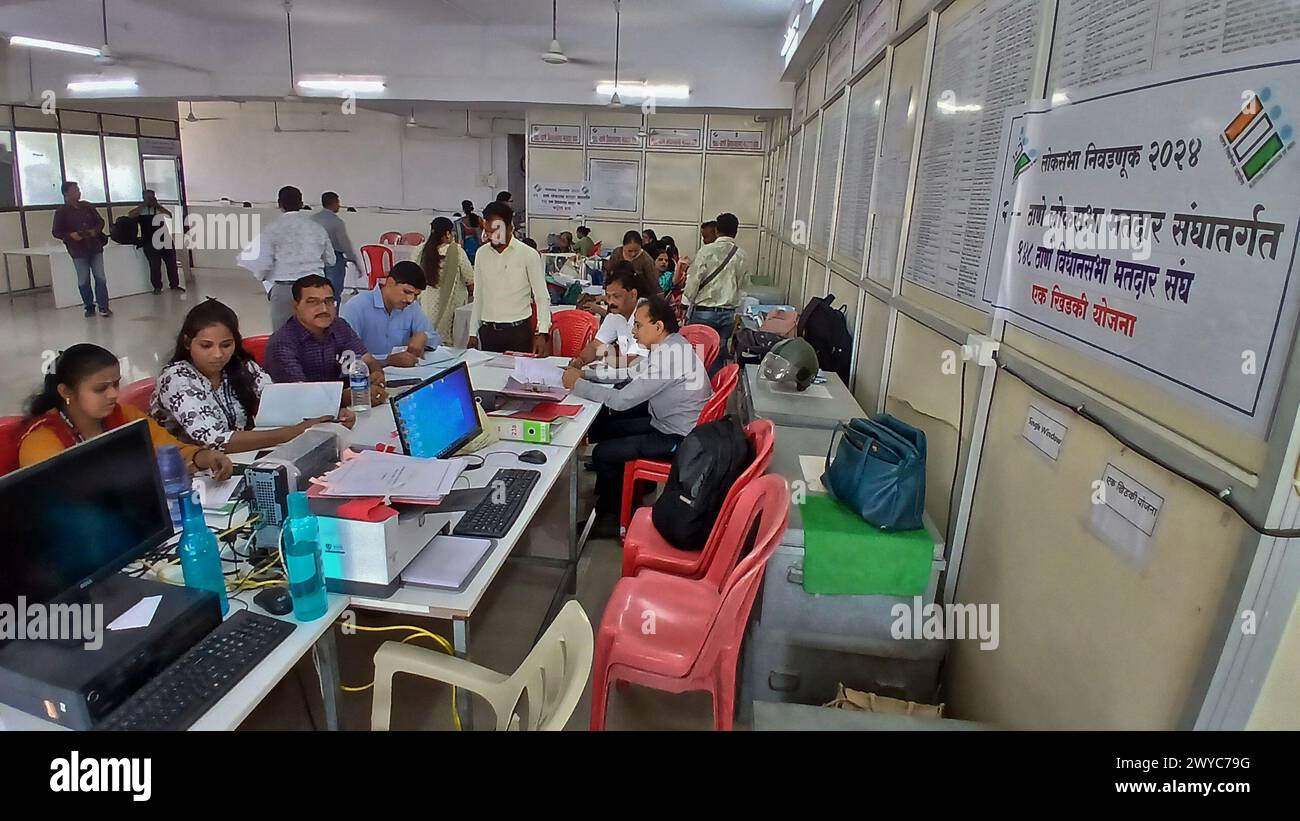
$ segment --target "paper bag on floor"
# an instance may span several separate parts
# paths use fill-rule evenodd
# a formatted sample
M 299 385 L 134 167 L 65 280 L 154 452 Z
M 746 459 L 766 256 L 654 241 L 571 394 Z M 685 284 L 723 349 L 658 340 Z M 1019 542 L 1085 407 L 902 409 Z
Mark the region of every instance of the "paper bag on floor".
M 841 709 L 890 714 L 900 714 L 926 718 L 942 718 L 944 705 L 928 705 L 851 689 L 839 683 L 836 698 L 823 706 Z

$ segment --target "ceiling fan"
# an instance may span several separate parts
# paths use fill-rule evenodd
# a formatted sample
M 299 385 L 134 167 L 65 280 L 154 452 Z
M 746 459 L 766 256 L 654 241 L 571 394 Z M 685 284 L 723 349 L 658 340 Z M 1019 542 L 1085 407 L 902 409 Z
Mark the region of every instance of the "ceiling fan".
M 548 49 L 542 53 L 541 58 L 545 63 L 552 65 L 559 65 L 570 64 L 588 66 L 598 65 L 596 62 L 568 56 L 562 48 L 558 39 L 557 8 L 557 0 L 552 0 L 552 37 Z
M 613 109 L 623 108 L 624 104 L 621 99 L 618 93 L 619 75 L 619 62 L 621 46 L 620 44 L 621 28 L 621 4 L 620 0 L 614 0 L 616 15 L 616 37 L 615 60 L 614 89 L 611 97 L 606 106 Z
M 428 125 L 417 122 L 415 118 L 414 108 L 411 108 L 409 117 L 405 124 L 405 128 L 416 129 L 421 129 L 439 132 L 446 132 L 450 129 L 440 126 Z M 464 132 L 453 136 L 460 139 L 480 139 L 491 135 L 480 135 L 472 133 L 470 125 L 471 110 L 465 109 L 466 121 Z
M 413 106 L 412 106 L 408 119 L 405 123 L 405 127 L 409 129 L 422 129 L 436 131 L 442 131 L 446 129 L 437 126 L 428 125 L 419 123 L 416 119 Z
M 97 55 L 93 58 L 96 64 L 106 67 L 122 65 L 164 65 L 188 71 L 206 73 L 204 69 L 197 68 L 193 66 L 160 58 L 148 53 L 114 51 L 109 44 L 107 14 L 107 0 L 101 0 L 102 44 Z
M 183 121 L 189 123 L 195 123 L 205 121 L 213 121 L 226 119 L 219 117 L 199 117 L 194 114 L 193 101 L 188 101 L 189 111 Z
M 281 127 L 278 116 L 278 101 L 273 101 L 274 121 L 273 133 L 349 133 L 349 129 L 324 126 L 317 128 L 285 128 Z M 328 111 L 321 111 L 319 115 L 323 118 L 328 116 Z

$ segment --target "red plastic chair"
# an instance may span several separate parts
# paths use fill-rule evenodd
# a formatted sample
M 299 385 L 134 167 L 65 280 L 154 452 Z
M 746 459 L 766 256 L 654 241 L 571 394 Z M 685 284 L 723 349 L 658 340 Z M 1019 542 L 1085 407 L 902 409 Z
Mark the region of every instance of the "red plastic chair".
M 729 730 L 733 727 L 737 665 L 747 622 L 765 568 L 787 526 L 790 496 L 783 477 L 770 475 L 758 478 L 742 491 L 725 526 L 718 552 L 705 577 L 698 580 L 652 571 L 620 579 L 611 593 L 597 634 L 593 669 L 591 730 L 604 730 L 610 682 L 627 682 L 675 693 L 705 689 L 712 695 L 715 730 Z M 736 564 L 751 532 L 758 531 L 749 553 Z M 653 616 L 653 629 L 647 629 L 646 613 Z
M 397 245 L 402 244 L 402 240 L 403 236 L 401 232 L 393 231 L 389 231 L 381 235 L 379 242 L 386 245 Z
M 386 277 L 394 262 L 394 253 L 391 247 L 385 245 L 367 244 L 361 247 L 362 273 L 368 277 L 368 288 L 373 289 L 379 280 Z
M 679 331 L 695 348 L 707 370 L 711 368 L 720 351 L 721 340 L 716 330 L 710 326 L 701 324 L 683 325 Z
M 425 240 L 425 236 L 418 232 L 409 232 L 402 235 L 398 244 L 413 246 L 421 245 Z
M 729 520 L 740 493 L 755 479 L 766 474 L 772 460 L 776 428 L 770 420 L 757 419 L 744 430 L 754 452 L 754 460 L 739 476 L 726 495 L 708 540 L 701 551 L 680 550 L 668 543 L 653 525 L 650 506 L 639 508 L 628 527 L 623 549 L 622 576 L 636 576 L 641 569 L 649 569 L 689 578 L 699 578 L 705 575 L 715 555 L 724 531 L 722 524 Z
M 155 380 L 151 377 L 131 383 L 120 390 L 118 400 L 119 404 L 128 404 L 148 414 L 150 410 L 150 403 L 155 387 Z
M 636 459 L 625 464 L 620 511 L 620 526 L 625 532 L 631 523 L 633 499 L 639 498 L 636 487 L 639 482 L 666 483 L 672 466 L 670 462 L 646 459 Z M 730 363 L 715 374 L 712 381 L 713 393 L 697 418 L 697 425 L 715 421 L 725 415 L 726 406 L 737 385 L 739 369 L 738 364 Z
M 270 336 L 271 335 L 256 335 L 242 338 L 242 344 L 245 351 L 256 361 L 258 365 L 264 365 L 265 352 Z
M 5 416 L 0 418 L 0 477 L 19 468 L 18 454 L 21 438 L 24 428 L 24 416 Z
M 590 256 L 598 256 L 602 253 L 603 249 L 603 242 L 596 242 L 593 246 Z
M 575 357 L 594 338 L 600 323 L 593 314 L 582 310 L 573 309 L 553 313 L 551 332 L 552 355 L 556 356 Z

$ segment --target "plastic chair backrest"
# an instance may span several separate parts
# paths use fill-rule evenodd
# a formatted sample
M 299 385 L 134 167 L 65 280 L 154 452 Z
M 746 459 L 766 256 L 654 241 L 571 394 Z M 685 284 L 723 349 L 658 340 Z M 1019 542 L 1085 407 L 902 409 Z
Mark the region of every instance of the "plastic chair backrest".
M 254 360 L 259 365 L 264 365 L 265 350 L 269 341 L 270 335 L 256 335 L 242 338 L 242 344 L 244 349 Z
M 20 442 L 24 427 L 24 416 L 5 416 L 0 418 L 0 477 L 19 468 L 18 455 Z
M 706 581 L 709 585 L 720 581 L 721 603 L 713 617 L 700 651 L 692 667 L 693 671 L 712 669 L 727 648 L 739 648 L 765 566 L 773 554 L 788 525 L 790 495 L 784 477 L 773 473 L 757 478 L 742 490 L 726 523 L 724 534 Z M 737 565 L 736 561 L 751 532 L 755 532 L 752 549 Z
M 382 244 L 394 245 L 401 244 L 402 240 L 402 233 L 395 231 L 388 231 L 381 235 L 379 242 Z
M 719 334 L 715 329 L 707 325 L 699 324 L 681 326 L 680 332 L 695 348 L 706 369 L 711 368 L 719 353 L 721 343 Z
M 552 355 L 574 357 L 594 338 L 599 326 L 599 322 L 594 315 L 584 310 L 572 310 L 552 312 Z
M 425 239 L 424 235 L 418 232 L 409 232 L 402 235 L 399 244 L 414 246 L 420 245 L 424 243 Z
M 593 245 L 590 256 L 598 256 L 602 253 L 603 249 L 603 242 L 597 242 Z
M 119 404 L 128 404 L 148 414 L 150 410 L 150 402 L 154 391 L 155 383 L 154 378 L 147 378 L 131 383 L 121 389 L 118 400 Z
M 594 640 L 592 627 L 580 603 L 571 599 L 560 611 L 542 637 L 503 686 L 503 691 L 510 695 L 506 702 L 492 704 L 498 718 L 498 729 L 506 729 L 517 707 L 521 695 L 527 692 L 527 730 L 562 730 L 574 711 L 585 690 L 594 656 Z
M 699 424 L 715 421 L 725 415 L 728 402 L 738 383 L 739 366 L 733 362 L 723 367 L 711 380 L 713 393 L 700 412 L 698 419 Z
M 362 273 L 368 277 L 368 288 L 373 289 L 377 283 L 379 279 L 386 277 L 393 264 L 394 254 L 392 248 L 384 245 L 366 244 L 361 247 Z

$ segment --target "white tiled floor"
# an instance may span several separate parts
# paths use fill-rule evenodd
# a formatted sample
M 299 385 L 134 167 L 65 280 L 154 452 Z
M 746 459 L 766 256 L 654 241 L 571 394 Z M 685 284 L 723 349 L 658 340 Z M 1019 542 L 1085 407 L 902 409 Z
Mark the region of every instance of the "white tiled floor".
M 155 376 L 172 351 L 183 316 L 198 298 L 217 297 L 238 311 L 245 336 L 270 332 L 268 303 L 259 284 L 244 270 L 198 269 L 185 294 L 166 291 L 161 295 L 146 294 L 112 300 L 113 318 L 83 318 L 81 307 L 55 309 L 48 293 L 16 298 L 12 304 L 0 294 L 0 342 L 8 354 L 0 359 L 0 414 L 18 413 L 25 398 L 36 389 L 41 378 L 42 353 L 89 340 L 127 358 L 124 381 Z M 502 571 L 471 624 L 471 660 L 502 672 L 511 671 L 528 653 L 560 575 L 558 570 L 511 564 Z M 611 729 L 709 729 L 712 725 L 711 703 L 707 693 L 671 695 L 632 686 L 611 692 L 607 725 Z M 245 723 L 246 729 L 308 729 L 321 723 L 320 701 L 312 662 L 308 657 L 276 688 Z M 408 677 L 398 678 L 393 729 L 451 729 L 450 698 L 447 686 Z M 594 626 L 598 624 L 604 605 L 621 569 L 621 547 L 613 540 L 590 541 L 579 570 L 578 596 Z M 372 656 L 379 643 L 392 635 L 359 634 L 339 637 L 343 684 L 355 685 L 367 683 L 373 675 Z M 369 726 L 370 694 L 342 694 L 344 728 L 363 729 Z M 417 624 L 450 638 L 449 622 L 361 613 L 361 624 Z M 585 729 L 589 720 L 589 691 L 570 720 L 569 729 Z M 479 703 L 477 727 L 490 727 L 490 710 Z M 583 475 L 583 509 L 590 496 L 591 473 Z

